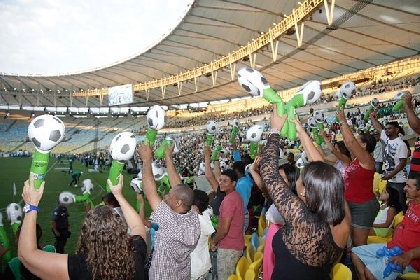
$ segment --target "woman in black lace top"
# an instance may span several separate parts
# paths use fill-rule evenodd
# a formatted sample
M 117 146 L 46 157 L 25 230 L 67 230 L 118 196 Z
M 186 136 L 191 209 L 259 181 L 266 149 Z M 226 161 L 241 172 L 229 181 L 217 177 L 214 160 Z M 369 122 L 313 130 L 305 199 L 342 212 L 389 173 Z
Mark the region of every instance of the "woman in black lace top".
M 271 119 L 271 128 L 262 157 L 261 174 L 270 196 L 273 200 L 275 205 L 285 220 L 285 225 L 278 231 L 273 240 L 273 250 L 276 256 L 276 261 L 272 279 L 329 279 L 332 267 L 338 260 L 347 242 L 350 229 L 350 216 L 344 197 L 344 184 L 342 176 L 339 171 L 332 166 L 322 162 L 322 158 L 299 122 L 295 121 L 297 128 L 298 135 L 307 154 L 312 162 L 305 167 L 297 182 L 297 196 L 291 191 L 278 172 L 278 157 L 280 145 L 280 137 L 279 132 L 283 126 L 286 117 L 278 118 L 275 107 Z

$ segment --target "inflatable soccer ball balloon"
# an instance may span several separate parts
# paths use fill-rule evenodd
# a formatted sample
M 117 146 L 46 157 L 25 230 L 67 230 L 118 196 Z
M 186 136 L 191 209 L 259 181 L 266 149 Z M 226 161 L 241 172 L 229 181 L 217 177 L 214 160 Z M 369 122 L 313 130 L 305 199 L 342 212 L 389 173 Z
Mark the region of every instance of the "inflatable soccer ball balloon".
M 65 127 L 63 122 L 58 118 L 54 116 L 48 114 L 44 114 L 39 116 L 32 120 L 28 127 L 28 135 L 29 139 L 33 142 L 38 150 L 45 151 L 49 151 L 62 141 L 64 137 L 65 131 Z
M 6 207 L 7 217 L 8 219 L 12 224 L 18 221 L 22 221 L 22 209 L 20 205 L 16 203 L 11 203 Z
M 109 148 L 109 153 L 113 160 L 122 161 L 126 161 L 133 157 L 135 151 L 136 145 L 136 139 L 134 134 L 130 132 L 124 132 L 117 134 L 113 139 Z
M 304 165 L 306 165 L 309 161 L 305 151 L 304 150 L 301 154 L 301 157 L 300 157 Z
M 163 177 L 166 173 L 163 167 L 159 164 L 155 162 L 153 162 L 152 165 L 152 171 L 155 181 L 157 181 L 163 178 Z
M 374 98 L 371 100 L 371 104 L 373 107 L 377 107 L 379 105 L 379 101 L 378 98 Z
M 241 122 L 237 119 L 234 119 L 233 122 L 233 126 L 235 126 L 239 127 L 240 123 Z
M 296 162 L 296 167 L 300 169 L 304 168 L 305 164 L 303 162 L 302 158 L 299 158 Z
M 253 126 L 247 130 L 246 139 L 251 142 L 259 142 L 261 139 L 263 131 L 263 127 L 260 125 L 255 125 Z
M 221 162 L 220 160 L 220 167 L 221 171 L 223 171 L 227 169 L 227 165 L 226 161 L 222 160 Z
M 338 100 L 339 99 L 343 97 L 342 93 L 340 89 L 339 88 L 336 92 L 336 96 Z
M 92 182 L 91 179 L 85 179 L 82 183 L 81 191 L 84 193 L 86 192 L 90 194 L 93 189 L 93 187 L 94 187 Z
M 321 83 L 319 81 L 313 80 L 314 81 L 309 81 L 304 84 L 298 91 L 298 95 L 299 93 L 303 94 L 304 100 L 304 104 L 311 104 L 318 100 L 320 97 L 322 93 Z
M 143 192 L 141 184 L 142 182 L 143 181 L 137 178 L 135 178 L 131 180 L 130 185 L 136 193 L 140 193 Z
M 307 123 L 310 128 L 314 128 L 317 127 L 317 122 L 315 117 L 313 116 L 309 118 L 307 122 Z
M 315 111 L 313 117 L 314 117 L 316 122 L 324 122 L 324 118 L 323 113 L 322 111 Z
M 68 205 L 74 203 L 75 203 L 75 195 L 70 192 L 66 192 L 66 191 L 59 194 L 59 201 L 61 204 Z
M 149 127 L 153 129 L 158 130 L 163 128 L 165 124 L 165 113 L 164 109 L 160 106 L 159 105 L 155 105 L 151 107 L 150 108 L 147 114 L 147 122 Z
M 212 135 L 216 133 L 217 129 L 217 123 L 214 121 L 209 121 L 206 123 L 206 127 L 207 133 Z
M 353 81 L 348 81 L 341 85 L 340 87 L 340 91 L 343 97 L 344 97 L 347 99 L 351 98 L 355 93 L 356 91 L 356 86 Z
M 401 91 L 397 93 L 394 97 L 395 100 L 401 100 L 403 96 L 404 96 L 409 92 L 405 91 Z
M 248 67 L 242 67 L 238 72 L 238 81 L 241 87 L 248 93 L 253 96 L 261 96 L 262 94 L 263 89 L 269 87 L 268 83 L 264 76 L 258 71 Z

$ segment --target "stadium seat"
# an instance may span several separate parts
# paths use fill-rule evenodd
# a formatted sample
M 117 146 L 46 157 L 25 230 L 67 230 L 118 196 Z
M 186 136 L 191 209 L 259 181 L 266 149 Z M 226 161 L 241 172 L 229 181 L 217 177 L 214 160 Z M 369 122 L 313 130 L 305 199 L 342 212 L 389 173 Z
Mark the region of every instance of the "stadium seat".
M 258 235 L 256 235 L 258 234 L 254 232 L 251 237 L 251 243 L 253 246 L 255 251 L 256 249 L 257 251 L 257 249 L 260 245 L 260 240 Z
M 246 257 L 249 263 L 251 263 L 255 260 L 254 259 L 255 248 L 252 243 L 249 243 L 247 247 L 246 248 Z
M 254 280 L 258 279 L 258 274 L 255 273 L 254 269 L 250 268 L 249 267 L 246 271 L 244 280 Z
M 250 263 L 246 257 L 242 256 L 239 260 L 236 266 L 236 275 L 240 280 L 245 279 L 246 270 L 248 269 Z
M 350 269 L 348 267 L 341 263 L 338 263 L 333 267 L 332 272 L 332 280 L 352 280 L 352 273 Z
M 385 243 L 391 240 L 393 235 L 393 229 L 395 229 L 402 220 L 404 216 L 402 211 L 396 215 L 394 219 L 392 228 L 389 231 L 387 236 L 386 237 L 376 236 L 377 235 L 372 236 L 368 236 L 367 243 L 367 244 L 378 243 Z
M 239 278 L 235 275 L 230 275 L 227 280 L 238 280 Z
M 264 233 L 264 229 L 267 227 L 267 223 L 265 215 L 260 215 L 258 222 L 258 236 L 262 237 Z
M 420 273 L 408 272 L 410 273 L 407 273 L 403 275 L 398 277 L 398 279 L 405 280 L 420 280 Z

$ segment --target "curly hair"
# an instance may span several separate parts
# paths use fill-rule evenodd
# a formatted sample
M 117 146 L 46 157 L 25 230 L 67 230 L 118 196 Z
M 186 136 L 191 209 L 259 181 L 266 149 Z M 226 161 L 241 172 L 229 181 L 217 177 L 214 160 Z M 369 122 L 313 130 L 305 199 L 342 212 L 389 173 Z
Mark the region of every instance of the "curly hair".
M 119 215 L 111 208 L 107 206 L 96 206 L 93 210 L 89 211 L 82 226 L 81 232 L 76 250 L 76 254 L 84 254 L 87 263 L 91 271 L 93 280 L 99 278 L 103 280 L 110 279 L 134 279 L 135 273 L 134 250 L 131 244 L 131 240 L 127 232 L 126 226 Z

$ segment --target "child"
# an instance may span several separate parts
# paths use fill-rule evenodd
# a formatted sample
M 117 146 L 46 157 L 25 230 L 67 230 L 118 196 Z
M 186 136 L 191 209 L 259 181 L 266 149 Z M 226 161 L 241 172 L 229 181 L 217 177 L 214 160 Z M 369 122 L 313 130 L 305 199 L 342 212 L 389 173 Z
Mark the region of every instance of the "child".
M 401 207 L 399 203 L 399 194 L 397 190 L 392 188 L 386 187 L 382 192 L 379 199 L 382 201 L 379 212 L 374 221 L 373 227 L 368 235 L 375 235 L 383 237 L 387 236 L 389 230 L 393 223 L 396 214 L 402 211 Z

